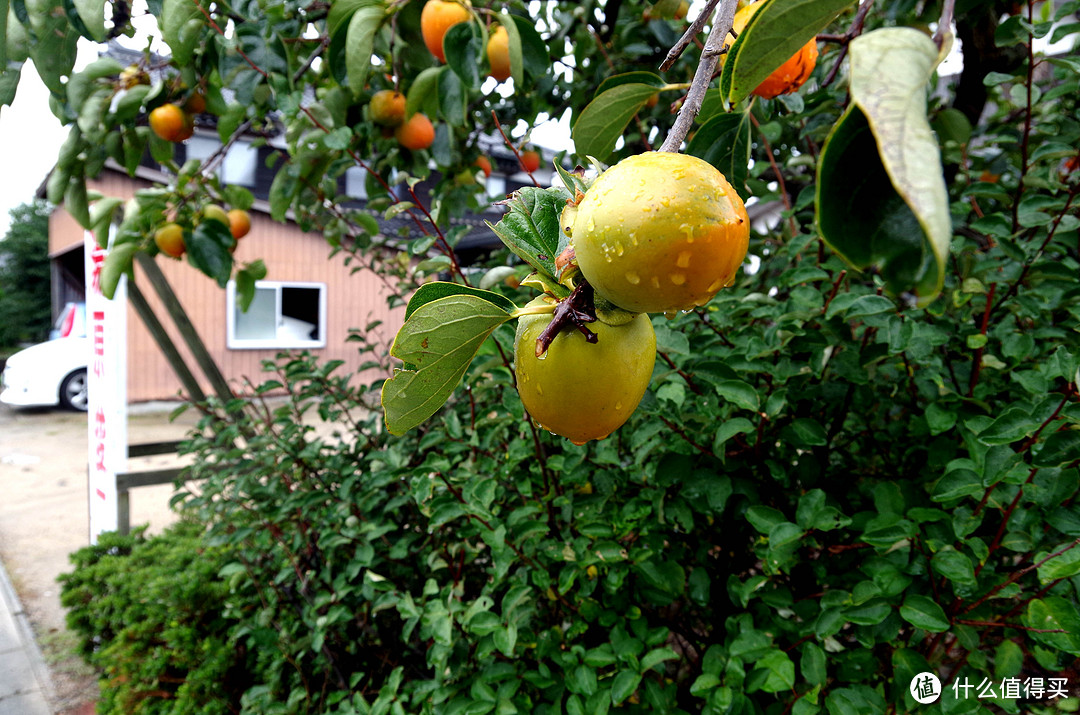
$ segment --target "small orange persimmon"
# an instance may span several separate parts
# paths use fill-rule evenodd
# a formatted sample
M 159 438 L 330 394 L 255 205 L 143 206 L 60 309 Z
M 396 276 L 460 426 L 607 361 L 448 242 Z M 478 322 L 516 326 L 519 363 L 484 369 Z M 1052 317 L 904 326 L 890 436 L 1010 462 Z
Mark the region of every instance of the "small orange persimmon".
M 240 209 L 233 209 L 227 212 L 228 223 L 231 233 L 235 239 L 239 239 L 247 235 L 251 228 L 251 217 L 247 211 Z
M 492 167 L 490 160 L 485 156 L 480 156 L 473 162 L 473 166 L 478 168 L 483 171 L 485 178 L 491 177 Z
M 399 143 L 404 147 L 411 150 L 421 150 L 430 147 L 435 137 L 435 130 L 430 120 L 423 113 L 417 113 L 395 129 L 394 135 Z
M 524 170 L 529 173 L 535 172 L 540 168 L 541 162 L 541 158 L 539 153 L 533 150 L 529 150 L 521 153 L 520 162 Z
M 169 103 L 160 106 L 151 111 L 149 117 L 149 123 L 152 131 L 162 139 L 172 142 L 181 142 L 193 136 L 194 122 L 192 116 L 183 110 L 175 104 Z

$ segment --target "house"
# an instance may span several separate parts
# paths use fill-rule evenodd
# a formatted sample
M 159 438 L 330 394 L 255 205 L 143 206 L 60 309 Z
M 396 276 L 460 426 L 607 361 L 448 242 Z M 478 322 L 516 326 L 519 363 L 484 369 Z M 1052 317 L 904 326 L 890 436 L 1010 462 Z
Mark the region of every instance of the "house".
M 387 307 L 388 290 L 373 272 L 347 264 L 342 253 L 330 258 L 331 248 L 320 233 L 306 233 L 293 223 L 272 222 L 266 197 L 274 175 L 266 160 L 274 149 L 240 140 L 231 147 L 219 169 L 223 181 L 246 186 L 256 195 L 251 232 L 240 242 L 234 258 L 241 263 L 261 258 L 267 266 L 267 278 L 257 284 L 255 299 L 246 314 L 237 308 L 233 283 L 224 289 L 185 262 L 159 255 L 157 262 L 225 377 L 239 388 L 245 380 L 263 382 L 261 362 L 275 357 L 281 350 L 308 350 L 325 360 L 343 360 L 346 369 L 355 370 L 365 361 L 348 338 L 350 331 L 381 320 L 376 340 L 389 345 L 402 322 L 404 309 Z M 182 386 L 144 324 L 128 305 L 128 402 L 177 399 Z M 84 298 L 84 231 L 61 206 L 50 218 L 49 253 L 52 265 L 54 312 Z M 132 178 L 116 164 L 109 164 L 89 187 L 107 196 L 130 199 L 138 189 L 169 181 L 169 175 L 148 159 Z M 500 244 L 483 220 L 497 221 L 502 209 L 494 206 L 490 214 L 459 219 L 470 228 L 456 246 L 460 259 L 467 264 Z M 489 191 L 496 199 L 532 181 L 517 172 L 513 153 L 491 141 L 490 151 L 495 169 L 488 181 Z M 136 268 L 136 283 L 166 328 L 189 366 L 195 363 L 144 275 Z M 177 160 L 209 157 L 220 145 L 216 133 L 200 130 L 179 149 Z M 348 169 L 341 186 L 361 209 L 365 204 L 363 168 Z M 400 217 L 384 223 L 381 231 L 390 237 L 417 230 L 410 220 Z M 427 180 L 416 187 L 422 197 L 430 184 Z

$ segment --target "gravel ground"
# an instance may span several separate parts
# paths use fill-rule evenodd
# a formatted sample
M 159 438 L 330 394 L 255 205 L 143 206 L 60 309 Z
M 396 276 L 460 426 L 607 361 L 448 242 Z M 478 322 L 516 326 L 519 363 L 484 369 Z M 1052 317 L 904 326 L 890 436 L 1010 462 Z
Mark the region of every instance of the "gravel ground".
M 86 712 L 98 693 L 94 675 L 71 651 L 74 638 L 65 628 L 64 611 L 60 605 L 58 575 L 70 570 L 69 554 L 88 543 L 86 466 L 87 462 L 87 426 L 85 414 L 48 409 L 14 409 L 0 403 L 0 556 L 32 621 L 40 645 L 51 668 L 58 695 L 57 712 L 66 713 Z M 129 443 L 172 440 L 182 438 L 196 418 L 192 410 L 171 424 L 168 418 L 172 405 L 140 408 L 137 414 L 129 415 Z M 149 523 L 152 534 L 176 520 L 168 506 L 172 485 L 135 489 L 131 494 L 131 525 Z M 130 468 L 142 470 L 178 464 L 175 454 L 131 460 Z

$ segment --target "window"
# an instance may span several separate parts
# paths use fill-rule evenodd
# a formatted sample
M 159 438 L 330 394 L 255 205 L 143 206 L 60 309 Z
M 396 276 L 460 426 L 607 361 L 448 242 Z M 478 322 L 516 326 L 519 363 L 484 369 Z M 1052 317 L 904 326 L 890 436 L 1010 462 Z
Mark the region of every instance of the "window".
M 247 312 L 242 312 L 236 298 L 236 283 L 230 280 L 227 291 L 227 344 L 230 349 L 302 348 L 320 348 L 326 346 L 326 317 L 327 309 L 325 284 L 317 283 L 257 281 L 254 297 Z
M 223 182 L 251 187 L 255 185 L 256 172 L 258 164 L 258 150 L 246 142 L 237 142 L 230 147 L 224 159 L 218 166 L 218 173 Z M 196 159 L 203 161 L 220 149 L 222 145 L 217 139 L 205 136 L 194 136 L 185 143 L 187 159 Z

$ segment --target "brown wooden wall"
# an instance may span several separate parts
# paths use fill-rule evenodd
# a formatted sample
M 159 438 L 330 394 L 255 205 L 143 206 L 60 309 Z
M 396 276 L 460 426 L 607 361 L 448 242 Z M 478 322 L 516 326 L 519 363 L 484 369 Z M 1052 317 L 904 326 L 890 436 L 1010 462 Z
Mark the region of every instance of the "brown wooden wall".
M 343 359 L 345 369 L 354 370 L 370 357 L 360 357 L 356 343 L 346 341 L 350 328 L 362 328 L 375 319 L 384 321 L 376 337 L 387 346 L 403 321 L 404 309 L 387 309 L 386 290 L 375 274 L 366 269 L 353 273 L 341 254 L 329 259 L 330 248 L 321 235 L 303 233 L 292 224 L 274 223 L 267 214 L 252 210 L 252 230 L 241 242 L 234 256 L 240 263 L 262 258 L 267 267 L 266 280 L 322 282 L 327 286 L 327 331 L 326 348 L 310 350 L 324 361 Z M 176 261 L 161 255 L 157 260 L 207 347 L 228 380 L 239 386 L 245 377 L 257 384 L 268 378 L 261 370 L 261 361 L 274 358 L 277 349 L 231 350 L 226 347 L 226 291 L 183 261 Z M 138 316 L 128 307 L 128 398 L 130 402 L 178 399 L 181 385 Z M 50 220 L 50 256 L 56 256 L 82 243 L 84 231 L 64 209 L 56 209 Z M 107 170 L 91 187 L 108 196 L 130 198 L 136 189 L 150 184 Z M 195 364 L 145 277 L 137 270 L 136 281 L 195 374 L 199 374 Z

